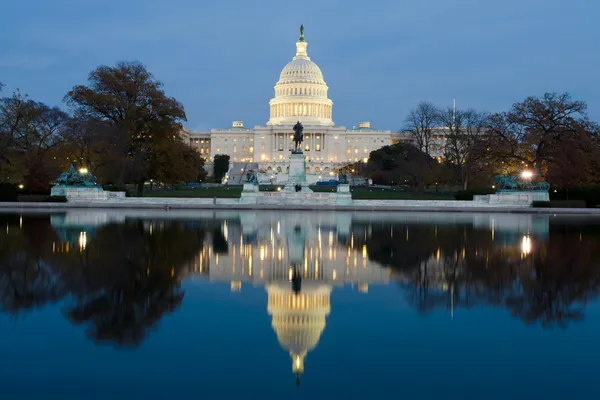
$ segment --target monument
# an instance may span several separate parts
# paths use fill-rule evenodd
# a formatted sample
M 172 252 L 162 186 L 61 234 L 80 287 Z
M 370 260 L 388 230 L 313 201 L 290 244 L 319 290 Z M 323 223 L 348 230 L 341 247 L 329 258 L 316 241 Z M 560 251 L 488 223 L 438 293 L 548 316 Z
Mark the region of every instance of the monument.
M 257 199 L 260 193 L 259 192 L 258 175 L 252 170 L 248 170 L 246 173 L 246 178 L 243 187 L 240 199 L 240 204 L 257 204 Z
M 289 165 L 288 180 L 283 190 L 286 193 L 300 192 L 305 193 L 312 193 L 306 178 L 306 159 L 302 150 L 303 136 L 303 125 L 298 121 L 293 128 L 294 134 L 293 136 L 294 148 L 291 152 L 289 160 Z
M 474 202 L 496 204 L 523 204 L 530 205 L 535 201 L 549 201 L 549 194 L 550 184 L 546 182 L 540 181 L 535 183 L 532 181 L 533 173 L 529 171 L 525 171 L 519 176 L 506 176 L 500 175 L 495 177 L 494 181 L 495 183 L 496 193 L 487 195 L 475 195 L 473 198 Z
M 90 201 L 107 200 L 110 198 L 125 198 L 125 192 L 112 192 L 104 191 L 101 185 L 96 184 L 96 177 L 91 174 L 85 167 L 77 170 L 72 163 L 68 170 L 62 173 L 56 180 L 57 184 L 52 187 L 51 192 L 51 196 L 65 196 L 69 202 L 84 201 Z

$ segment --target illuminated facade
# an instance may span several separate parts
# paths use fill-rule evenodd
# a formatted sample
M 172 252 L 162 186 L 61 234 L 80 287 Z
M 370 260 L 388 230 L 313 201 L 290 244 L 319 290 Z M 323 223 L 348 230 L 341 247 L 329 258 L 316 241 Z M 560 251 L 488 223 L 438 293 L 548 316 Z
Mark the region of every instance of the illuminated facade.
M 388 130 L 380 130 L 372 129 L 369 122 L 360 122 L 358 126 L 348 131 L 344 126 L 335 126 L 333 119 L 333 102 L 328 96 L 329 89 L 317 64 L 310 59 L 307 52 L 307 44 L 302 33 L 296 45 L 296 53 L 292 60 L 284 67 L 274 88 L 274 96 L 269 103 L 270 117 L 265 126 L 257 126 L 252 129 L 245 128 L 242 121 L 234 121 L 230 129 L 213 129 L 209 132 L 183 131 L 183 139 L 208 161 L 212 160 L 216 154 L 228 154 L 232 163 L 251 164 L 258 164 L 258 169 L 263 175 L 274 176 L 277 181 L 284 182 L 287 178 L 288 157 L 293 146 L 293 125 L 299 120 L 304 126 L 303 150 L 307 158 L 307 173 L 309 182 L 329 178 L 335 168 L 347 162 L 358 162 L 367 160 L 371 151 L 392 143 L 392 132 Z

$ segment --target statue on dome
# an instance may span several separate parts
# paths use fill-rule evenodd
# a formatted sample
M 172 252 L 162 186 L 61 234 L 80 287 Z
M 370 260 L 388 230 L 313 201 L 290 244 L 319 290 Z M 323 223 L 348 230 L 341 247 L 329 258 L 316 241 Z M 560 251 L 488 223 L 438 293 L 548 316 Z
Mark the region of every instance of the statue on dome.
M 301 145 L 303 141 L 303 125 L 302 125 L 299 120 L 293 127 L 294 133 L 293 142 L 294 140 L 294 148 L 293 153 L 296 154 L 302 154 L 302 147 Z
M 304 29 L 303 25 L 301 25 L 300 30 L 300 41 L 304 41 Z

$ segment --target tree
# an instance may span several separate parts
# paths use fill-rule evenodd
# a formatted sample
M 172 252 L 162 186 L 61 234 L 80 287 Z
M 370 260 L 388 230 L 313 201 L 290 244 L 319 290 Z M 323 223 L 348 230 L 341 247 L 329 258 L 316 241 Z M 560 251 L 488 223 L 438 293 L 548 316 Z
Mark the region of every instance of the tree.
M 543 178 L 550 164 L 556 161 L 557 156 L 566 140 L 570 140 L 575 147 L 580 149 L 585 146 L 587 140 L 583 140 L 591 128 L 586 112 L 587 105 L 583 102 L 572 100 L 569 94 L 546 93 L 542 98 L 534 97 L 528 97 L 523 102 L 514 104 L 510 111 L 494 114 L 490 117 L 488 126 L 487 145 L 491 155 L 496 161 L 501 162 L 513 163 L 513 168 L 519 165 L 533 169 L 538 178 Z
M 438 123 L 438 110 L 432 103 L 426 102 L 420 102 L 416 108 L 411 110 L 405 120 L 405 131 L 409 132 L 413 143 L 419 150 L 430 156 L 432 151 L 433 141 L 433 135 Z
M 487 152 L 480 151 L 483 146 L 483 138 L 487 124 L 487 114 L 472 109 L 462 110 L 457 110 L 451 107 L 438 111 L 438 117 L 443 129 L 446 131 L 445 139 L 445 146 L 444 150 L 446 162 L 450 162 L 457 170 L 463 190 L 467 190 L 470 182 L 471 174 L 483 166 L 483 161 Z
M 149 73 L 144 65 L 138 62 L 122 62 L 113 67 L 103 65 L 91 72 L 88 78 L 88 86 L 77 85 L 65 97 L 66 102 L 88 118 L 108 122 L 126 138 L 124 148 L 117 148 L 121 162 L 117 183 L 122 184 L 126 179 L 137 184 L 139 196 L 143 195 L 143 185 L 150 176 L 151 171 L 169 167 L 152 165 L 163 158 L 156 156 L 166 147 L 178 145 L 181 122 L 186 120 L 184 108 L 176 99 L 166 96 L 162 89 L 162 83 L 154 79 L 153 75 Z
M 56 107 L 50 107 L 42 103 L 31 100 L 17 91 L 11 97 L 3 98 L 0 102 L 0 148 L 2 154 L 0 165 L 4 176 L 3 181 L 14 182 L 15 178 L 24 180 L 26 187 L 32 191 L 48 191 L 50 187 L 50 182 L 59 172 L 52 153 L 62 142 L 62 135 L 70 119 L 69 115 Z
M 433 180 L 435 170 L 440 166 L 432 158 L 411 144 L 405 143 L 400 143 L 389 146 L 385 146 L 380 149 L 371 152 L 367 166 L 368 174 L 375 184 L 400 184 L 405 183 L 410 184 L 413 188 L 422 192 L 423 188 Z
M 213 171 L 215 182 L 220 183 L 222 181 L 229 169 L 229 164 L 230 156 L 225 154 L 217 154 L 214 158 L 214 167 Z
M 158 141 L 156 145 L 156 149 L 153 155 L 153 161 L 151 164 L 150 176 L 154 179 L 161 182 L 174 184 L 175 183 L 183 183 L 201 180 L 205 178 L 204 161 L 196 152 L 182 141 L 170 142 L 172 141 Z

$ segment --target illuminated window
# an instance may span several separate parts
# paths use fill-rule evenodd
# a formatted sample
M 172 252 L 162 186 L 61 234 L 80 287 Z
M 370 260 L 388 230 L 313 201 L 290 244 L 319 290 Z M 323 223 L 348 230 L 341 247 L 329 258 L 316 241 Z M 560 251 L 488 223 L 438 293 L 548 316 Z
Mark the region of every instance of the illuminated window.
M 233 147 L 233 151 L 234 153 L 237 152 L 237 145 L 234 145 Z
M 279 160 L 282 160 L 283 159 L 283 155 L 281 154 L 279 154 Z
M 321 149 L 320 144 L 316 144 L 316 151 L 320 151 Z
M 234 142 L 236 142 L 238 140 L 234 138 Z
M 358 148 L 355 148 L 355 152 L 357 155 L 358 151 Z
M 263 162 L 266 158 L 265 154 L 261 154 L 261 160 L 263 160 Z
M 254 150 L 253 146 L 250 146 L 249 150 L 252 154 Z
M 196 139 L 195 142 L 197 145 L 199 142 L 199 140 Z
M 218 154 L 221 150 L 218 146 L 217 149 Z
M 347 151 L 348 155 L 349 154 L 351 153 L 351 149 L 349 148 Z
M 368 151 L 367 147 L 364 148 L 364 153 L 367 153 Z

